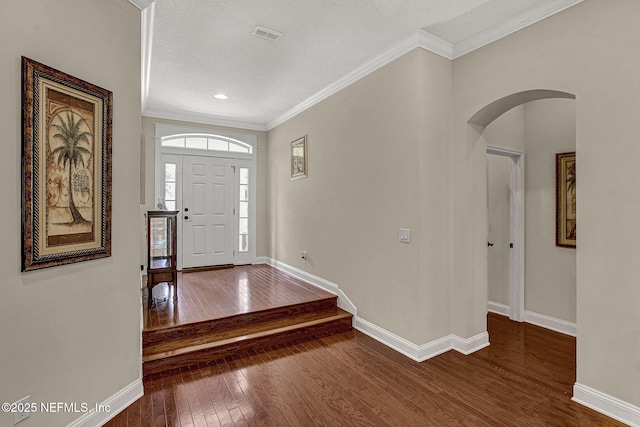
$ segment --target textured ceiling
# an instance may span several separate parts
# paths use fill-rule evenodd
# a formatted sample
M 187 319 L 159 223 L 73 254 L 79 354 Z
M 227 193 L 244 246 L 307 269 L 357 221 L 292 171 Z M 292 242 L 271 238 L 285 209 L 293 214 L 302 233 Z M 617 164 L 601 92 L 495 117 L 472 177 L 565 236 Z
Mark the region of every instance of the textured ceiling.
M 279 117 L 375 58 L 412 38 L 417 38 L 419 29 L 441 39 L 453 47 L 471 42 L 482 34 L 497 39 L 496 32 L 507 33 L 565 8 L 582 0 L 156 0 L 151 9 L 152 36 L 145 49 L 151 63 L 143 79 L 148 85 L 144 101 L 145 115 L 213 123 L 233 123 L 255 129 L 265 129 Z M 278 31 L 283 34 L 278 41 L 265 40 L 250 34 L 259 25 Z M 229 100 L 219 100 L 212 97 L 220 92 L 229 96 Z

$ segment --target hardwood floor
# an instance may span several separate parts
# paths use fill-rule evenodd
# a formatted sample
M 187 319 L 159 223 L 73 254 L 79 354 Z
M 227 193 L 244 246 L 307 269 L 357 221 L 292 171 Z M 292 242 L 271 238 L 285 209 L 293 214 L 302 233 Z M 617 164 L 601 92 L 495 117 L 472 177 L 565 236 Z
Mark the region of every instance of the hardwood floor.
M 266 265 L 252 265 L 218 270 L 202 271 L 195 273 L 178 273 L 178 299 L 174 301 L 170 293 L 173 288 L 169 289 L 165 284 L 158 285 L 153 289 L 154 303 L 151 307 L 143 306 L 144 326 L 145 331 L 227 317 L 296 304 L 332 296 L 331 294 L 301 281 L 286 273 Z
M 107 423 L 107 427 L 168 426 L 369 426 L 618 426 L 624 425 L 569 400 L 575 378 L 575 339 L 531 325 L 513 322 L 491 313 L 488 319 L 491 346 L 467 356 L 451 351 L 421 363 L 415 362 L 355 330 L 291 344 L 274 346 L 266 350 L 244 352 L 218 361 L 149 376 L 144 380 L 145 396 Z

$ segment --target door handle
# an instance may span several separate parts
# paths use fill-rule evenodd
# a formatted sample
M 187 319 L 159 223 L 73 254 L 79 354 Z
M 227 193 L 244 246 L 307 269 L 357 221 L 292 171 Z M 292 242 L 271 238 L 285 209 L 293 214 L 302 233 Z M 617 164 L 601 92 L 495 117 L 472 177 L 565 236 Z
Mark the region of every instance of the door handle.
M 190 218 L 188 216 L 184 216 L 184 219 L 187 220 Z

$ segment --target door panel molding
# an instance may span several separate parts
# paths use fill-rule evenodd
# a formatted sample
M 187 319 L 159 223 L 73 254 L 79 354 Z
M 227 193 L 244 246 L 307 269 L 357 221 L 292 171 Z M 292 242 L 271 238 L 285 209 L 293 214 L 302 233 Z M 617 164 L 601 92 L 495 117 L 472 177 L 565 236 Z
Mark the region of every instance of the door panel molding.
M 188 268 L 217 265 L 229 264 L 233 263 L 234 257 L 233 231 L 235 218 L 233 208 L 233 202 L 235 198 L 235 178 L 234 174 L 235 160 L 223 158 L 194 156 L 182 156 L 183 167 L 182 186 L 183 190 L 182 211 L 183 232 L 182 237 L 183 245 L 182 249 L 183 267 Z

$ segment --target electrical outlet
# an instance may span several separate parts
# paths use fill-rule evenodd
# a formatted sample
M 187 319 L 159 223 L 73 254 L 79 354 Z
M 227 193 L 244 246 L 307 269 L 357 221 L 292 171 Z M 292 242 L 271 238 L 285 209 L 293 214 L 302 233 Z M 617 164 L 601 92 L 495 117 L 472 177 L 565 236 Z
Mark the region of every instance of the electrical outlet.
M 31 407 L 29 402 L 30 396 L 27 396 L 14 403 L 15 412 L 13 412 L 13 420 L 14 426 L 30 416 L 30 411 Z
M 307 251 L 302 251 L 301 254 L 301 258 L 306 260 L 307 258 Z

